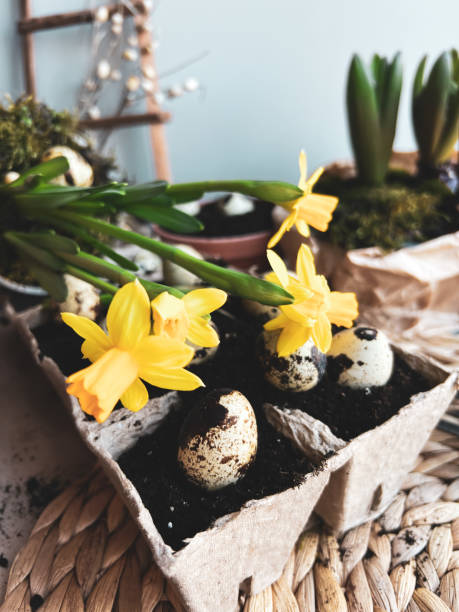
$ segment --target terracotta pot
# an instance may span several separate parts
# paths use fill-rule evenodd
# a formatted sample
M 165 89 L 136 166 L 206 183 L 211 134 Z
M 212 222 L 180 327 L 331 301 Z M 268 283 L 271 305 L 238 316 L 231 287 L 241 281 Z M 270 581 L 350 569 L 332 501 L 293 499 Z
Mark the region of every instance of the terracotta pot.
M 222 258 L 230 265 L 239 269 L 246 270 L 255 265 L 263 269 L 266 267 L 266 252 L 268 241 L 272 234 L 272 231 L 263 231 L 236 236 L 216 237 L 200 237 L 196 235 L 192 235 L 176 234 L 157 227 L 155 232 L 166 242 L 172 244 L 186 244 L 193 247 L 203 255 L 209 257 Z
M 344 453 L 349 457 L 342 468 L 332 474 L 330 481 L 316 508 L 316 512 L 337 532 L 341 533 L 377 516 L 384 511 L 400 488 L 405 477 L 414 467 L 419 453 L 456 393 L 458 373 L 449 374 L 426 359 L 407 354 L 393 347 L 410 366 L 428 378 L 434 386 L 429 391 L 413 395 L 409 404 L 403 407 L 391 418 L 379 426 L 358 436 L 349 442 L 337 438 L 328 426 L 300 410 L 284 410 L 272 405 L 266 405 L 265 410 L 268 420 L 283 434 L 288 437 L 309 457 L 316 460 L 336 451 L 338 457 Z
M 177 392 L 169 392 L 158 398 L 152 399 L 140 412 L 132 413 L 125 410 L 115 411 L 104 424 L 86 420 L 78 401 L 66 393 L 64 377 L 54 361 L 40 355 L 37 343 L 29 326 L 40 322 L 41 313 L 37 309 L 36 320 L 17 317 L 13 319 L 34 357 L 63 400 L 83 440 L 94 454 L 119 493 L 144 537 L 160 570 L 173 584 L 186 609 L 192 612 L 234 612 L 237 608 L 239 590 L 243 589 L 250 594 L 258 593 L 278 579 L 293 549 L 330 477 L 331 471 L 339 469 L 348 458 L 345 452 L 320 463 L 320 468 L 306 475 L 301 484 L 280 493 L 245 503 L 239 511 L 219 518 L 206 530 L 191 537 L 186 547 L 177 552 L 164 542 L 139 494 L 118 465 L 117 458 L 141 437 L 155 431 L 167 415 L 180 401 Z

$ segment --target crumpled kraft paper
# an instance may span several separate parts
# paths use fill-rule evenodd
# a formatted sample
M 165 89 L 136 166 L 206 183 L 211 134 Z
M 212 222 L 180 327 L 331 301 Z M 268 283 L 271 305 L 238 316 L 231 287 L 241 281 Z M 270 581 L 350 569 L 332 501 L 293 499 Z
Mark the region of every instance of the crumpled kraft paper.
M 173 583 L 186 609 L 192 612 L 231 612 L 236 611 L 240 587 L 251 594 L 259 592 L 279 578 L 295 544 L 327 483 L 333 470 L 339 469 L 348 458 L 346 452 L 321 463 L 320 467 L 307 475 L 301 485 L 262 499 L 249 501 L 237 512 L 221 517 L 208 529 L 193 536 L 185 548 L 176 552 L 164 542 L 138 492 L 119 467 L 116 459 L 142 436 L 155 431 L 165 417 L 180 401 L 177 392 L 170 392 L 152 400 L 140 411 L 134 414 L 124 410 L 114 411 L 104 424 L 86 420 L 77 399 L 65 393 L 65 379 L 54 360 L 40 355 L 39 348 L 30 328 L 41 320 L 43 313 L 38 308 L 20 316 L 10 315 L 19 333 L 28 346 L 33 357 L 61 396 L 82 439 L 93 453 L 119 493 L 144 537 L 160 570 Z
M 457 387 L 457 373 L 449 374 L 425 358 L 398 352 L 411 366 L 431 380 L 434 387 L 428 391 L 414 395 L 409 404 L 401 408 L 398 413 L 381 425 L 347 442 L 335 436 L 327 425 L 300 410 L 281 409 L 270 404 L 265 405 L 265 412 L 272 425 L 285 436 L 291 439 L 300 450 L 315 461 L 334 452 L 337 458 L 346 453 L 349 458 L 341 469 L 332 473 L 330 481 L 315 510 L 336 532 L 341 533 L 377 516 L 383 512 L 398 491 L 405 476 L 414 466 L 418 455 L 434 428 L 454 397 Z

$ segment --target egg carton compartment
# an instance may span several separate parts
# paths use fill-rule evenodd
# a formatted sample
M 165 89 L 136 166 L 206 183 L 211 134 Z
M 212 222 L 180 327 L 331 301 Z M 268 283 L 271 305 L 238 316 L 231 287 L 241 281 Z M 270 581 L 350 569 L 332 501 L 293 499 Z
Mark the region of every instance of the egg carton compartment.
M 458 373 L 450 374 L 424 357 L 409 354 L 392 345 L 394 352 L 412 368 L 430 381 L 433 386 L 430 390 L 413 395 L 408 404 L 400 408 L 396 414 L 380 425 L 359 435 L 350 441 L 346 441 L 334 435 L 329 426 L 299 409 L 282 409 L 278 406 L 267 403 L 264 408 L 267 419 L 281 433 L 292 440 L 295 445 L 310 458 L 316 460 L 337 452 L 337 457 L 346 454 L 348 458 L 342 467 L 331 475 L 330 481 L 319 501 L 315 510 L 335 532 L 341 533 L 378 516 L 385 510 L 398 491 L 407 473 L 413 469 L 419 453 L 439 420 L 453 399 L 457 388 Z
M 250 594 L 258 593 L 279 578 L 298 537 L 303 530 L 320 496 L 328 482 L 332 471 L 340 468 L 348 456 L 344 453 L 320 462 L 320 467 L 305 475 L 301 484 L 276 494 L 247 502 L 239 510 L 218 518 L 208 529 L 188 539 L 185 547 L 177 551 L 165 543 L 139 493 L 120 467 L 118 458 L 134 446 L 139 439 L 152 433 L 158 428 L 169 413 L 179 405 L 180 399 L 176 392 L 167 392 L 157 398 L 153 398 L 139 413 L 131 413 L 125 410 L 115 410 L 104 424 L 100 424 L 83 413 L 77 400 L 66 393 L 65 377 L 58 365 L 50 358 L 42 355 L 32 329 L 43 323 L 45 315 L 38 307 L 25 316 L 11 315 L 11 319 L 35 359 L 62 399 L 82 439 L 95 456 L 127 506 L 134 520 L 143 534 L 156 562 L 163 573 L 174 585 L 186 609 L 195 612 L 234 612 L 237 606 L 238 595 L 241 588 Z

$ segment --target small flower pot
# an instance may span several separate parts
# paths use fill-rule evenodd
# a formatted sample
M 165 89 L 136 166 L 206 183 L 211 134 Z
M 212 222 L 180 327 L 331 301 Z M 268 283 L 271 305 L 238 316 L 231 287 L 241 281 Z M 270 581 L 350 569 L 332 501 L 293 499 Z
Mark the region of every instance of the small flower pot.
M 316 460 L 332 453 L 347 454 L 348 458 L 340 469 L 332 474 L 330 481 L 316 508 L 316 512 L 337 532 L 341 533 L 381 514 L 399 490 L 404 478 L 413 468 L 419 453 L 444 412 L 454 397 L 457 387 L 458 373 L 449 374 L 425 358 L 413 356 L 395 349 L 407 364 L 431 381 L 434 386 L 430 390 L 417 394 L 391 418 L 379 426 L 360 435 L 348 442 L 336 437 L 327 425 L 300 410 L 283 410 L 273 405 L 265 404 L 265 412 L 268 419 L 282 434 L 290 438 L 307 456 Z
M 243 270 L 247 270 L 253 266 L 266 267 L 266 250 L 268 242 L 272 232 L 268 231 L 254 232 L 254 233 L 237 236 L 217 237 L 199 237 L 199 235 L 186 235 L 171 233 L 161 228 L 157 227 L 155 232 L 166 242 L 172 244 L 185 244 L 191 246 L 203 255 L 207 257 L 218 258 L 222 258 L 230 265 Z

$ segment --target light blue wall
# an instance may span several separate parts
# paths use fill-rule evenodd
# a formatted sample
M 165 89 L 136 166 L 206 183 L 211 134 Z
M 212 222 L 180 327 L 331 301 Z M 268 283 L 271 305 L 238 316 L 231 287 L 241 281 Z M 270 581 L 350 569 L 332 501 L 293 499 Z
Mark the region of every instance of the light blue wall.
M 157 52 L 158 69 L 163 70 L 207 50 L 211 53 L 199 63 L 164 83 L 171 83 L 194 74 L 206 88 L 203 95 L 189 95 L 165 106 L 174 112 L 174 121 L 167 129 L 175 180 L 228 177 L 275 178 L 297 181 L 297 153 L 302 146 L 307 150 L 311 167 L 349 154 L 344 111 L 343 90 L 346 70 L 351 54 L 356 50 L 368 58 L 373 51 L 391 55 L 397 50 L 402 50 L 405 67 L 405 85 L 396 144 L 400 150 L 414 147 L 409 114 L 409 93 L 415 66 L 424 52 L 434 55 L 452 46 L 459 46 L 459 2 L 455 0 L 345 0 L 282 0 L 235 0 L 224 2 L 216 0 L 162 0 L 155 14 L 155 22 L 160 34 L 161 45 Z M 73 107 L 77 88 L 88 64 L 89 27 L 77 27 L 36 35 L 40 96 L 57 107 Z M 14 25 L 17 0 L 2 0 L 3 12 L 0 18 L 0 92 L 20 93 L 22 88 L 20 48 Z M 153 175 L 147 127 L 119 131 L 115 152 L 133 177 L 143 181 Z M 44 14 L 81 8 L 88 6 L 86 0 L 34 0 L 36 14 Z

